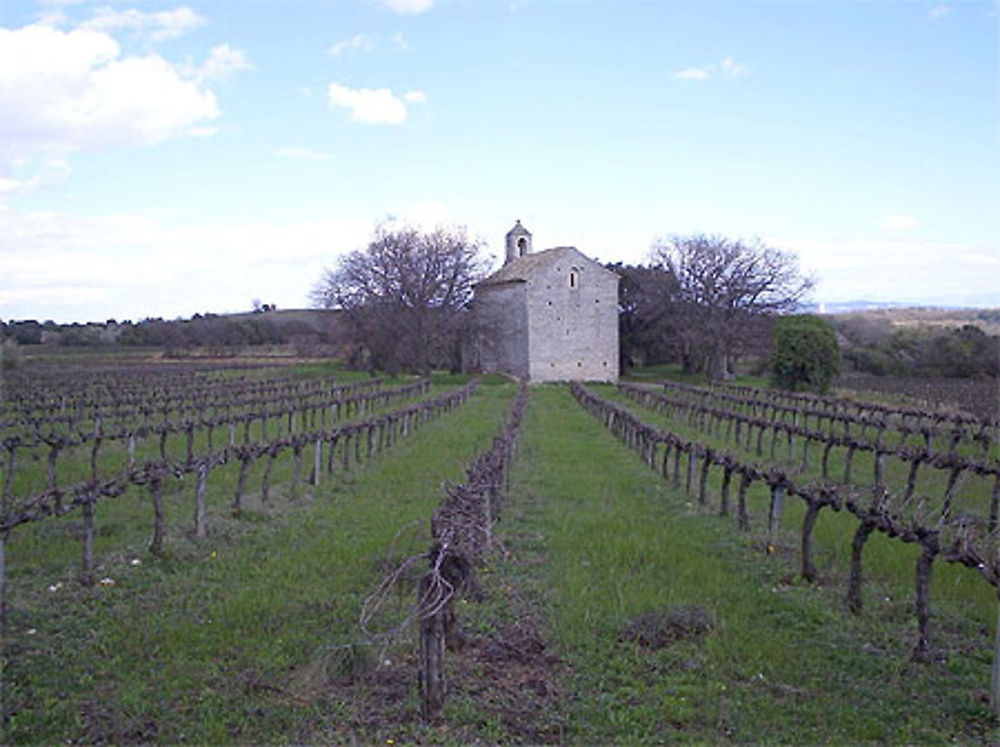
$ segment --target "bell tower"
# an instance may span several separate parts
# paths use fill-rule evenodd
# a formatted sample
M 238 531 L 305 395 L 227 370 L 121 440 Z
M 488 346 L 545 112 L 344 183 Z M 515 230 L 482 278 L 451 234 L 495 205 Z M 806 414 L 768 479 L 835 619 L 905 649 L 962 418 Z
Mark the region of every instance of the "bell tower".
M 520 220 L 517 220 L 516 224 L 506 235 L 506 252 L 505 265 L 532 252 L 532 234 L 522 226 Z

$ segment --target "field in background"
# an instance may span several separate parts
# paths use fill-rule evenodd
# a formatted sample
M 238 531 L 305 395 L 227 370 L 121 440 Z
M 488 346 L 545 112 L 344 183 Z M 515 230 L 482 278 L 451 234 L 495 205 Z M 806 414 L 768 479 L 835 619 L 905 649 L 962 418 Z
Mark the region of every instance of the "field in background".
M 909 327 L 922 326 L 953 329 L 968 325 L 977 326 L 989 335 L 1000 335 L 1000 309 L 949 309 L 929 307 L 907 307 L 903 308 L 890 308 L 848 312 L 837 315 L 844 318 L 863 318 L 886 321 L 897 327 Z

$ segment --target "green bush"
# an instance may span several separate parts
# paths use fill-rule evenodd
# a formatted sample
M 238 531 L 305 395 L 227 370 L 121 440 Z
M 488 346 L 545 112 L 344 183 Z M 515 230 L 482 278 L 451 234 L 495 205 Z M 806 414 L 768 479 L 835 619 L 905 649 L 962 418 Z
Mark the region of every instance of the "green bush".
M 771 364 L 771 378 L 773 386 L 793 390 L 809 390 L 824 394 L 829 388 L 830 382 L 839 369 L 840 355 L 834 328 L 825 320 L 813 315 L 781 316 L 774 325 Z

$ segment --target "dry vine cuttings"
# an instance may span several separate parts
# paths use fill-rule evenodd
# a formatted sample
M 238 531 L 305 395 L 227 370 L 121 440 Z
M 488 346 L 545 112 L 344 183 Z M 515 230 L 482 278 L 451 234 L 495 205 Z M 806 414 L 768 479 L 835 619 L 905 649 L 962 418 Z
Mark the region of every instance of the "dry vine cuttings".
M 457 635 L 453 602 L 457 597 L 476 587 L 475 570 L 494 546 L 493 532 L 507 484 L 509 468 L 514 456 L 519 428 L 529 397 L 527 386 L 522 384 L 512 404 L 508 418 L 501 430 L 493 439 L 491 447 L 478 455 L 466 469 L 466 479 L 459 485 L 444 485 L 445 498 L 430 520 L 432 543 L 428 551 L 406 560 L 385 577 L 364 603 L 360 620 L 361 629 L 368 635 L 386 645 L 415 623 L 420 625 L 420 672 L 419 677 L 423 717 L 430 722 L 440 719 L 446 696 L 445 657 L 446 641 Z M 372 631 L 373 623 L 382 610 L 393 586 L 405 577 L 405 571 L 422 560 L 427 562 L 429 568 L 418 580 L 414 604 L 399 623 L 379 634 Z

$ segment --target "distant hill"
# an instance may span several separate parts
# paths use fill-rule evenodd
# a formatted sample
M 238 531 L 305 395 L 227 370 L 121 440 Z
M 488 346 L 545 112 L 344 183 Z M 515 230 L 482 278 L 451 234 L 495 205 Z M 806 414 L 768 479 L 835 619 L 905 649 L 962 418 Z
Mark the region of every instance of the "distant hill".
M 1000 308 L 1000 294 L 988 297 L 981 297 L 975 302 L 964 303 L 960 302 L 944 303 L 918 303 L 910 301 L 893 302 L 873 301 L 864 299 L 841 301 L 828 301 L 804 304 L 803 311 L 807 313 L 838 314 L 889 309 L 934 309 L 942 311 L 989 311 Z
M 851 301 L 804 304 L 803 311 L 807 313 L 836 314 L 891 308 L 902 308 L 909 305 L 903 303 L 881 302 L 862 300 L 855 300 Z
M 868 320 L 874 322 L 887 323 L 894 327 L 918 327 L 948 329 L 957 329 L 967 325 L 977 326 L 989 335 L 1000 335 L 1000 308 L 955 308 L 882 304 L 866 308 L 862 306 L 853 309 L 833 310 L 827 307 L 825 313 L 833 315 L 846 322 L 851 319 Z

